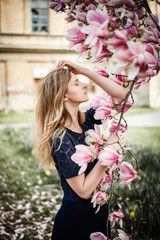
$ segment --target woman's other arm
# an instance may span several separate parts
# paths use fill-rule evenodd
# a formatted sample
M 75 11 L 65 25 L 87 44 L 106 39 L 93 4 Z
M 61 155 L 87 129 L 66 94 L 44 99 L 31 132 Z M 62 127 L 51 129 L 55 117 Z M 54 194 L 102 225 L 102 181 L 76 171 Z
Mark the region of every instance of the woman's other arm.
M 106 167 L 101 165 L 99 161 L 98 161 L 94 167 L 89 173 L 86 177 L 84 173 L 78 176 L 73 177 L 68 179 L 66 179 L 71 188 L 82 198 L 85 199 L 87 199 L 91 197 L 91 195 L 100 181 L 104 176 L 105 170 L 106 172 Z M 116 144 L 118 138 L 117 137 L 115 132 L 114 134 L 112 134 L 109 140 L 108 139 L 109 143 L 113 143 L 113 142 L 115 143 L 109 146 L 109 147 L 114 149 L 115 150 L 120 149 L 120 146 L 117 142 Z M 121 132 L 118 132 L 118 133 L 120 140 L 119 139 L 121 146 L 124 146 L 126 142 Z

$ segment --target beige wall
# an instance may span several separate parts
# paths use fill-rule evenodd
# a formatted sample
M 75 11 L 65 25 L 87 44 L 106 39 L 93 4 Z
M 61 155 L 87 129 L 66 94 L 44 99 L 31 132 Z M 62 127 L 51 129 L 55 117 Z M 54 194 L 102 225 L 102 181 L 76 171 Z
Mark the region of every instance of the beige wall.
M 66 35 L 67 31 L 67 29 L 71 28 L 71 27 L 75 26 L 75 22 L 69 23 L 66 22 L 64 18 L 66 17 L 66 14 L 64 13 L 58 14 L 54 11 L 50 9 L 49 10 L 49 31 L 51 35 L 54 34 L 52 35 L 56 34 L 61 35 Z
M 31 4 L 30 0 L 0 0 L 0 28 L 1 29 L 0 44 L 0 110 L 14 110 L 18 111 L 34 109 L 35 103 L 35 79 L 39 79 L 52 69 L 55 68 L 59 60 L 64 59 L 70 60 L 92 68 L 94 67 L 92 63 L 80 58 L 77 62 L 78 54 L 73 51 L 67 51 L 66 49 L 69 42 L 65 39 L 66 31 L 77 23 L 68 23 L 64 20 L 65 14 L 58 14 L 49 8 L 49 34 L 33 34 L 31 31 Z M 146 105 L 148 104 L 154 107 L 160 107 L 160 76 L 151 80 L 149 85 L 147 84 L 138 90 L 134 91 L 135 105 Z M 95 95 L 105 95 L 97 85 L 95 91 Z M 89 86 L 89 79 L 79 76 L 80 80 L 86 82 Z M 152 10 L 156 11 L 156 7 L 155 2 L 151 2 L 152 6 Z M 89 93 L 90 98 L 93 98 L 93 93 Z M 85 104 L 81 104 L 84 106 L 85 108 Z
M 149 103 L 151 107 L 156 108 L 160 108 L 160 74 L 159 72 L 158 76 L 152 78 L 149 85 L 150 85 L 149 90 Z
M 5 67 L 5 62 L 0 62 L 0 109 L 4 109 L 6 107 L 7 103 L 6 88 L 6 84 L 7 86 L 6 81 L 6 74 L 5 76 L 6 72 Z
M 24 10 L 23 1 L 19 0 L 1 0 L 1 32 L 6 33 L 23 33 L 23 24 Z

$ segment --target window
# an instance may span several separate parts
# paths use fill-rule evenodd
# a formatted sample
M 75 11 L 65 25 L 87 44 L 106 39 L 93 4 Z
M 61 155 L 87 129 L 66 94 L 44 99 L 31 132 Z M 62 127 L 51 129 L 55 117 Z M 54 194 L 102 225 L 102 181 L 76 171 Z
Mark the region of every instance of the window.
M 160 19 L 160 4 L 158 4 L 158 16 Z
M 31 0 L 32 19 L 32 32 L 35 33 L 48 33 L 48 0 Z

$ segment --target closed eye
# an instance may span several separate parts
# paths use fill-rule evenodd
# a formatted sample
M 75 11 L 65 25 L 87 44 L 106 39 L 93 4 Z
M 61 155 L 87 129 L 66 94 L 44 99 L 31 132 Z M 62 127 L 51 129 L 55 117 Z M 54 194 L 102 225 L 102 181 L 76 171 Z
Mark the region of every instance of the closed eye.
M 75 81 L 75 85 L 78 86 L 79 85 L 78 80 L 77 78 Z

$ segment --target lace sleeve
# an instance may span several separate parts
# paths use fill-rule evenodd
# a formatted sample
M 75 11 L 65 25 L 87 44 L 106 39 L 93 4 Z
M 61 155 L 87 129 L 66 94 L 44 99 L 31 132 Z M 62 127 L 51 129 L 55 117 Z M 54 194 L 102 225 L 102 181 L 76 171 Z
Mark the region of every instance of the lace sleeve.
M 64 177 L 65 179 L 70 178 L 76 176 L 78 176 L 78 171 L 79 173 L 80 166 L 73 161 L 72 162 L 71 156 L 75 153 L 76 149 L 75 149 L 74 145 L 69 137 L 65 136 L 62 142 L 60 149 L 57 151 L 55 152 L 54 150 L 54 158 L 55 162 L 58 166 L 59 169 L 61 173 Z M 57 139 L 57 141 L 58 141 L 56 145 L 59 146 L 60 142 L 60 139 Z

